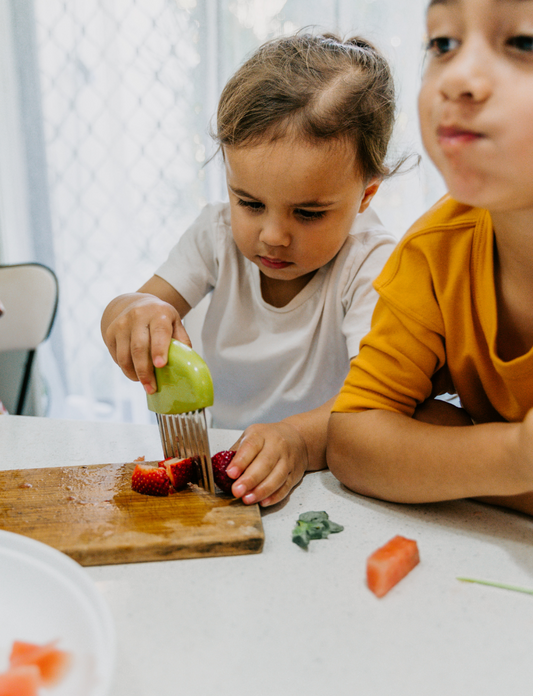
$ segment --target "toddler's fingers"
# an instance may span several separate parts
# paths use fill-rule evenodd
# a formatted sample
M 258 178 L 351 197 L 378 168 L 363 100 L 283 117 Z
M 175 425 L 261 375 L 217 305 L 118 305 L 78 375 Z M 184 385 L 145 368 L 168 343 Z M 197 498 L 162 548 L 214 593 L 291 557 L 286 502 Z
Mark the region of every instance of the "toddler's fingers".
M 151 365 L 159 368 L 163 367 L 167 364 L 169 347 L 172 336 L 172 325 L 166 320 L 167 318 L 163 316 L 150 324 L 150 349 Z
M 281 501 L 288 495 L 292 488 L 292 484 L 288 479 L 280 488 L 267 498 L 262 499 L 259 503 L 262 507 L 267 507 L 275 504 Z
M 262 450 L 264 445 L 264 438 L 258 436 L 253 430 L 254 426 L 250 426 L 234 445 L 229 449 L 235 449 L 236 453 L 228 468 L 227 473 L 230 478 L 238 478 L 250 465 L 256 458 Z
M 265 463 L 257 460 L 246 471 L 244 475 L 239 478 L 232 488 L 232 490 L 237 497 L 241 497 L 245 504 L 249 504 L 258 502 L 270 496 L 283 485 L 289 476 L 289 471 L 285 461 L 281 459 L 275 463 L 270 461 Z
M 118 336 L 114 345 L 114 351 L 111 353 L 115 361 L 129 379 L 133 381 L 138 381 L 138 379 L 132 359 L 131 352 L 130 336 L 122 337 Z
M 189 336 L 182 323 L 179 319 L 174 326 L 173 338 L 187 345 L 192 348 L 192 343 Z
M 130 347 L 131 353 L 131 357 L 137 378 L 143 386 L 146 392 L 150 394 L 155 392 L 157 388 L 152 359 L 150 352 L 151 337 L 150 328 L 146 326 L 136 328 L 132 333 Z

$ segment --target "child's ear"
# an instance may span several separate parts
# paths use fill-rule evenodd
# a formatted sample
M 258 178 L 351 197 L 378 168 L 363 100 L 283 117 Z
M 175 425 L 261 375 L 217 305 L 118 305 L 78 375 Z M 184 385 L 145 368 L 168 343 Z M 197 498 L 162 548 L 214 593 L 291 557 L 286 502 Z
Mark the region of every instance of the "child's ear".
M 360 207 L 358 212 L 361 213 L 365 211 L 368 207 L 375 194 L 376 194 L 382 182 L 382 178 L 376 177 L 369 182 L 365 188 L 363 196 L 361 202 Z

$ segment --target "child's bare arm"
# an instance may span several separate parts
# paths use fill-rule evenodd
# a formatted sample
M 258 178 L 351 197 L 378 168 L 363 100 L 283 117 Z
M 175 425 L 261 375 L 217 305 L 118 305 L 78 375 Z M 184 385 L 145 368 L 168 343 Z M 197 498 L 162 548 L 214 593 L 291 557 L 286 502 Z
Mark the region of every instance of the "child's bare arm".
M 472 425 L 472 421 L 464 409 L 456 407 L 449 403 L 438 400 L 430 399 L 419 406 L 413 415 L 417 419 L 429 423 L 451 425 Z M 513 496 L 489 496 L 476 498 L 481 502 L 512 508 L 524 512 L 533 516 L 533 491 L 522 494 Z
M 460 426 L 466 425 L 470 426 L 473 424 L 472 420 L 465 409 L 456 406 L 449 402 L 433 398 L 429 398 L 418 406 L 413 414 L 413 418 L 422 422 L 439 425 Z
M 125 294 L 114 299 L 105 309 L 101 323 L 102 336 L 113 358 L 128 378 L 141 382 L 148 393 L 153 393 L 156 389 L 156 384 L 153 366 L 163 367 L 166 363 L 170 341 L 174 338 L 190 345 L 190 340 L 180 320 L 189 312 L 190 307 L 184 298 L 168 283 L 158 276 L 154 276 L 135 293 Z
M 511 496 L 485 496 L 475 498 L 481 502 L 490 504 L 514 509 L 533 516 L 533 491 L 527 493 Z
M 332 413 L 329 424 L 327 458 L 329 467 L 340 481 L 353 490 L 369 496 L 402 503 L 415 503 L 474 497 L 497 496 L 519 496 L 533 490 L 533 410 L 522 423 L 491 423 L 462 427 L 429 424 L 395 412 L 380 410 L 368 410 L 357 413 Z
M 306 471 L 313 471 L 326 468 L 325 453 L 326 449 L 327 425 L 334 398 L 325 404 L 311 411 L 289 417 L 277 423 L 267 424 L 255 424 L 247 428 L 236 444 L 237 452 L 228 470 L 228 475 L 237 480 L 232 489 L 233 494 L 241 498 L 247 504 L 260 502 L 263 506 L 275 504 L 287 496 L 294 486 L 298 484 Z

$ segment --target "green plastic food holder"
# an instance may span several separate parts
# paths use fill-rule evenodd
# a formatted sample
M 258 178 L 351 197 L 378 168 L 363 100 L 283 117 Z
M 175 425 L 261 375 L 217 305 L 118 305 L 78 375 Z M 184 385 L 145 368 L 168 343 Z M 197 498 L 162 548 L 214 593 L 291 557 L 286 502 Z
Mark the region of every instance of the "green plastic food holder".
M 169 349 L 167 364 L 161 368 L 155 368 L 157 391 L 153 394 L 147 396 L 148 407 L 152 412 L 169 415 L 178 414 L 199 410 L 213 405 L 214 397 L 213 382 L 208 368 L 204 360 L 190 347 L 176 340 L 172 340 Z

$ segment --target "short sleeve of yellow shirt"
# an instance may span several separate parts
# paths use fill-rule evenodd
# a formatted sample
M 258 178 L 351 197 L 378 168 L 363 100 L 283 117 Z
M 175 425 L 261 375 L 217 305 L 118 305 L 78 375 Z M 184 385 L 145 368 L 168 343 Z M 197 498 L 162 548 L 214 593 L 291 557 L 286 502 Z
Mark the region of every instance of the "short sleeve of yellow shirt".
M 369 334 L 362 340 L 358 356 L 352 360 L 349 373 L 333 407 L 333 412 L 354 412 L 370 409 L 384 409 L 412 415 L 417 405 L 431 396 L 448 392 L 458 394 L 465 409 L 476 422 L 521 420 L 533 404 L 533 350 L 511 361 L 502 361 L 496 353 L 497 315 L 494 281 L 493 249 L 494 237 L 489 212 L 460 204 L 446 196 L 424 215 L 398 244 L 374 285 L 379 295 Z

